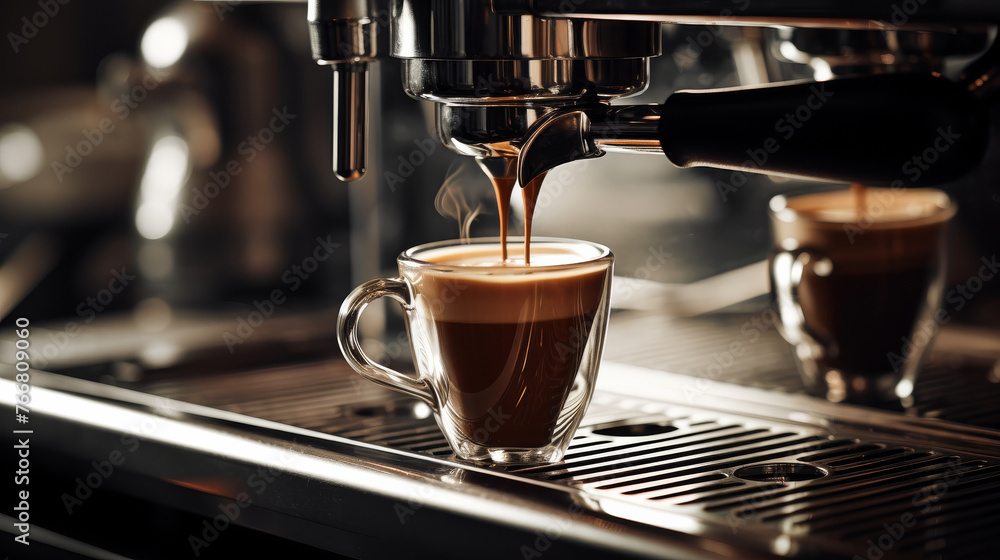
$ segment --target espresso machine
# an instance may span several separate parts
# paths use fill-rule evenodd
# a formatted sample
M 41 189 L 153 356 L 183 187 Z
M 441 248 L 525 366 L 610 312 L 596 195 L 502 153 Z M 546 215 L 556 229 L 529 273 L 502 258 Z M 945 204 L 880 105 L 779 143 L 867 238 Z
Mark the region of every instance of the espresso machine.
M 502 468 L 456 461 L 425 404 L 364 381 L 344 363 L 332 339 L 336 310 L 263 319 L 235 352 L 219 342 L 236 319 L 195 317 L 176 339 L 165 329 L 145 341 L 96 324 L 61 351 L 59 365 L 31 373 L 32 464 L 43 483 L 31 488 L 33 540 L 45 551 L 143 558 L 229 557 L 274 551 L 299 558 L 432 556 L 446 558 L 986 558 L 1000 543 L 994 529 L 1000 493 L 1000 336 L 987 279 L 966 308 L 993 325 L 948 324 L 917 389 L 917 403 L 905 412 L 830 402 L 805 395 L 759 285 L 767 272 L 743 259 L 732 274 L 698 271 L 690 287 L 652 285 L 682 259 L 677 245 L 664 247 L 662 229 L 638 242 L 634 256 L 625 242 L 613 247 L 622 264 L 614 281 L 627 293 L 658 296 L 656 305 L 617 301 L 594 399 L 562 463 Z M 379 242 L 377 235 L 404 237 L 380 212 L 417 212 L 405 191 L 426 188 L 415 179 L 396 185 L 396 147 L 416 148 L 428 160 L 447 151 L 488 177 L 561 190 L 559 205 L 602 205 L 610 216 L 620 182 L 681 169 L 654 187 L 664 195 L 647 214 L 661 220 L 689 176 L 719 209 L 705 230 L 739 229 L 731 213 L 754 192 L 849 183 L 902 188 L 935 186 L 955 195 L 967 220 L 956 260 L 973 263 L 955 273 L 963 281 L 997 251 L 995 217 L 1000 200 L 996 146 L 1000 3 L 974 0 L 629 0 L 309 0 L 302 14 L 314 60 L 332 69 L 332 177 L 325 187 L 350 191 L 353 284 L 384 272 L 387 257 L 426 238 Z M 371 331 L 387 360 L 406 359 L 407 338 L 377 324 Z M 0 405 L 12 416 L 15 366 L 0 364 Z M 717 70 L 708 56 L 724 49 L 732 70 Z M 85 346 L 102 337 L 115 343 L 113 355 Z M 610 219 L 578 226 L 595 230 L 627 227 Z M 379 76 L 379 67 L 399 64 L 401 76 Z M 223 15 L 241 3 L 212 2 Z M 555 182 L 560 169 L 587 169 Z M 390 106 L 404 94 L 420 105 Z M 760 253 L 761 237 L 740 231 Z M 425 124 L 436 148 L 422 148 Z M 705 250 L 727 252 L 728 239 Z M 654 162 L 636 171 L 628 162 Z
M 389 26 L 392 57 L 402 59 L 402 84 L 408 96 L 433 103 L 437 138 L 451 150 L 476 158 L 488 175 L 502 174 L 514 165 L 522 187 L 560 164 L 614 152 L 663 153 L 678 167 L 703 166 L 887 186 L 900 177 L 900 165 L 932 144 L 939 128 L 953 127 L 962 140 L 910 186 L 940 184 L 963 175 L 980 160 L 988 140 L 984 102 L 995 93 L 996 48 L 988 48 L 998 9 L 988 3 L 935 3 L 901 7 L 889 2 L 846 6 L 837 2 L 804 5 L 788 2 L 635 2 L 625 6 L 615 2 L 393 1 L 386 9 L 370 2 L 309 1 L 310 36 L 314 60 L 334 69 L 333 168 L 338 177 L 348 182 L 364 175 L 367 137 L 367 75 L 375 57 L 376 35 Z M 692 91 L 675 94 L 661 105 L 624 105 L 611 102 L 642 92 L 650 84 L 650 59 L 661 55 L 661 24 L 684 23 L 708 26 L 696 40 L 710 42 L 719 25 L 761 26 L 776 34 L 769 39 L 787 44 L 784 55 L 825 64 L 827 82 L 749 88 L 738 91 Z M 945 56 L 982 54 L 953 81 L 941 78 Z M 726 135 L 715 134 L 725 124 Z

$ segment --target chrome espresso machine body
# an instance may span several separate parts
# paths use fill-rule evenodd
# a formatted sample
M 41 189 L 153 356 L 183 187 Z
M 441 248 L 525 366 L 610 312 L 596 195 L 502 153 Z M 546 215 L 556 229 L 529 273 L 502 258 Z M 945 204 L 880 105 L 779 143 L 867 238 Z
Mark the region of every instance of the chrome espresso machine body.
M 594 398 L 563 462 L 506 469 L 456 460 L 426 404 L 361 379 L 341 358 L 334 340 L 338 301 L 264 302 L 280 281 L 192 303 L 153 292 L 170 313 L 159 331 L 138 329 L 132 310 L 99 316 L 41 369 L 31 369 L 32 553 L 148 558 L 329 557 L 773 559 L 804 558 L 987 558 L 1000 546 L 995 526 L 1000 513 L 1000 279 L 984 281 L 940 331 L 907 411 L 828 402 L 805 394 L 789 345 L 779 337 L 766 294 L 766 200 L 778 192 L 852 182 L 893 187 L 939 186 L 957 199 L 964 222 L 953 277 L 965 284 L 999 252 L 1000 148 L 996 147 L 1000 3 L 993 0 L 309 0 L 308 6 L 279 6 L 280 18 L 256 2 L 180 4 L 216 29 L 241 24 L 272 31 L 315 72 L 302 44 L 308 32 L 314 60 L 333 69 L 333 167 L 340 181 L 319 181 L 349 207 L 308 232 L 308 241 L 342 227 L 350 241 L 325 270 L 359 283 L 384 274 L 398 250 L 446 233 L 440 216 L 412 223 L 401 218 L 429 210 L 450 156 L 480 174 L 563 189 L 545 215 L 569 208 L 571 218 L 547 231 L 538 215 L 535 232 L 589 239 L 613 247 L 622 299 L 615 301 Z M 238 35 L 207 34 L 203 45 L 224 46 L 221 66 L 203 65 L 214 90 L 234 80 L 214 70 L 241 60 L 257 86 L 232 89 L 255 103 L 218 102 L 237 120 L 285 101 L 284 89 L 299 89 L 309 103 L 287 102 L 309 129 L 287 147 L 316 169 L 324 150 L 307 110 L 325 105 L 315 81 L 283 80 L 276 59 L 261 65 Z M 375 354 L 404 368 L 409 354 L 405 334 L 393 339 L 391 311 L 365 333 Z M 384 179 L 403 149 L 429 144 L 428 134 L 450 150 L 422 150 L 428 162 L 397 190 Z M 0 409 L 15 416 L 14 333 L 1 337 Z M 244 174 L 270 189 L 229 188 L 265 206 L 282 206 L 263 193 L 294 184 L 293 175 L 263 174 L 247 160 Z M 179 258 L 221 227 L 205 219 L 176 249 Z M 42 345 L 65 332 L 62 318 L 46 326 L 32 319 L 31 332 Z M 261 317 L 235 350 L 224 341 L 255 313 Z M 157 115 L 182 115 L 168 96 L 156 102 Z M 252 12 L 245 19 L 218 16 L 210 6 Z M 236 223 L 264 235 L 258 213 Z M 281 253 L 294 266 L 314 254 L 310 253 Z M 180 80 L 179 92 L 206 87 Z M 283 86 L 262 97 L 265 83 Z
M 961 176 L 979 162 L 987 141 L 983 101 L 995 92 L 996 48 L 987 49 L 1000 9 L 987 2 L 889 3 L 702 2 L 496 1 L 392 1 L 386 12 L 374 3 L 312 0 L 308 8 L 314 59 L 334 67 L 334 170 L 344 180 L 358 179 L 364 172 L 367 105 L 365 79 L 381 24 L 390 24 L 391 56 L 402 59 L 402 85 L 411 97 L 434 102 L 437 135 L 443 144 L 458 153 L 476 157 L 490 176 L 502 171 L 514 155 L 521 186 L 561 163 L 599 156 L 608 151 L 663 153 L 678 167 L 707 166 L 876 185 L 893 183 L 902 161 L 932 144 L 939 127 L 953 126 L 963 140 L 909 186 L 939 184 Z M 650 81 L 650 59 L 661 54 L 661 23 L 687 23 L 707 26 L 689 45 L 696 50 L 713 42 L 721 26 L 764 26 L 768 33 L 756 35 L 762 51 L 795 62 L 824 66 L 823 78 L 846 75 L 870 77 L 837 80 L 818 89 L 815 84 L 675 94 L 662 105 L 610 105 L 615 100 L 642 92 Z M 946 56 L 984 54 L 962 71 L 955 82 L 940 78 Z M 747 157 L 766 143 L 764 157 Z M 779 53 L 778 42 L 792 46 Z

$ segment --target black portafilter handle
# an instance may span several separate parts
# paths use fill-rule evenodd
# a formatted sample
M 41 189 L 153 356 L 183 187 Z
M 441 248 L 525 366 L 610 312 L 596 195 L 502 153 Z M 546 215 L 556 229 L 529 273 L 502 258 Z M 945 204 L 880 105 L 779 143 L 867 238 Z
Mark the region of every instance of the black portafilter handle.
M 937 185 L 957 179 L 975 166 L 983 156 L 989 139 L 987 108 L 973 94 L 949 80 L 928 74 L 891 74 L 739 89 L 676 92 L 662 106 L 658 128 L 662 149 L 672 163 L 680 167 L 707 166 L 881 186 L 912 187 Z

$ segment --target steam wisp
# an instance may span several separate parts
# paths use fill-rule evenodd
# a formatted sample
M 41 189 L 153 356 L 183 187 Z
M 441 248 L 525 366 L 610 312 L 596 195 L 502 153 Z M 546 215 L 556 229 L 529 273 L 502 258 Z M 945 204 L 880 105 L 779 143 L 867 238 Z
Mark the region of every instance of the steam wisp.
M 445 179 L 436 196 L 434 204 L 436 209 L 442 216 L 456 220 L 459 225 L 459 238 L 465 242 L 470 241 L 470 234 L 471 224 L 478 215 L 489 209 L 494 202 L 492 193 L 484 187 L 481 174 L 467 161 L 452 164 Z

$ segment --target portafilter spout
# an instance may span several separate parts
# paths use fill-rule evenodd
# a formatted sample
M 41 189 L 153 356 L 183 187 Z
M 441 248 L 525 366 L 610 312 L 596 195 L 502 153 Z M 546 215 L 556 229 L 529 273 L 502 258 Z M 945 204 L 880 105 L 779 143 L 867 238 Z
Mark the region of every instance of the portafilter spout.
M 662 105 L 614 106 L 602 103 L 556 109 L 537 120 L 529 130 L 519 151 L 517 171 L 521 186 L 556 166 L 583 158 L 599 157 L 606 151 L 627 151 L 665 154 L 678 167 L 701 166 L 879 186 L 902 187 L 932 186 L 954 180 L 971 170 L 983 157 L 989 138 L 987 108 L 973 93 L 952 81 L 930 74 L 886 74 L 815 82 L 800 82 L 756 87 L 674 92 Z
M 332 66 L 334 79 L 333 98 L 333 171 L 343 181 L 353 181 L 362 178 L 366 169 L 366 159 L 368 120 L 368 93 L 369 63 L 374 62 L 376 54 L 376 31 L 373 8 L 368 0 L 308 0 L 308 19 L 313 57 L 319 64 Z

